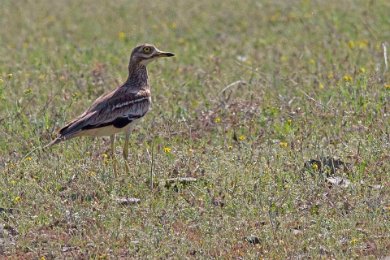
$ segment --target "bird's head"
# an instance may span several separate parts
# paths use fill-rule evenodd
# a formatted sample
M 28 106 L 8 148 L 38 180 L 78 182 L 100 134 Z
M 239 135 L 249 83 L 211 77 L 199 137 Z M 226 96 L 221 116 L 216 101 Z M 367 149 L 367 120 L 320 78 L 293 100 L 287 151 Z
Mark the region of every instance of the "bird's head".
M 158 49 L 153 45 L 151 44 L 143 44 L 134 48 L 131 54 L 130 61 L 130 62 L 139 63 L 143 65 L 147 65 L 150 62 L 158 58 L 165 57 L 170 57 L 174 56 L 174 54 L 169 52 L 165 52 Z

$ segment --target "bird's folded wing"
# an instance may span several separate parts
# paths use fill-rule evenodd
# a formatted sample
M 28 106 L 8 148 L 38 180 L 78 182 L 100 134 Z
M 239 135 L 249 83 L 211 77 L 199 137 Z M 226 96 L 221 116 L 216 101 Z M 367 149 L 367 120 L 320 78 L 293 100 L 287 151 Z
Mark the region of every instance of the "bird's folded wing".
M 120 102 L 110 102 L 107 106 L 96 111 L 94 115 L 85 122 L 83 129 L 90 129 L 102 127 L 110 125 L 120 128 L 125 126 L 130 123 L 134 120 L 142 117 L 146 114 L 149 109 L 150 103 L 150 98 L 146 96 L 140 97 L 130 100 L 125 99 Z
M 85 113 L 62 129 L 59 131 L 62 136 L 68 135 L 66 136 L 72 135 L 80 131 L 108 126 L 109 124 L 119 128 L 123 127 L 134 120 L 143 117 L 147 112 L 150 105 L 150 98 L 149 93 L 139 93 L 130 95 L 125 93 L 121 95 L 110 96 L 107 100 L 107 96 L 103 96 L 96 101 Z

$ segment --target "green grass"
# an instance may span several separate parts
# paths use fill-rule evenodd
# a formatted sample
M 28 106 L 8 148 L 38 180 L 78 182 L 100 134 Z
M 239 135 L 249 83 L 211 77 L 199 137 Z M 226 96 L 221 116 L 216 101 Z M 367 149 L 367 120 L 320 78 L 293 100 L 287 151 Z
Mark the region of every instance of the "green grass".
M 115 257 L 138 258 L 254 258 L 323 257 L 330 258 L 381 257 L 390 255 L 390 194 L 389 71 L 385 71 L 382 43 L 390 40 L 390 4 L 387 0 L 369 1 L 232 1 L 100 1 L 17 1 L 3 0 L 0 9 L 0 236 L 0 256 L 12 258 L 111 258 Z M 136 43 L 151 42 L 163 50 L 175 52 L 176 58 L 156 61 L 148 66 L 153 98 L 153 109 L 138 126 L 131 138 L 129 173 L 126 173 L 121 153 L 123 137 L 118 137 L 117 152 L 120 176 L 114 176 L 109 156 L 109 138 L 79 138 L 59 145 L 48 151 L 34 150 L 48 143 L 58 128 L 83 111 L 95 98 L 119 85 L 127 76 L 127 64 L 131 50 Z M 352 165 L 348 171 L 339 170 L 334 175 L 350 181 L 348 188 L 329 184 L 324 175 L 314 170 L 302 170 L 306 161 L 326 156 L 338 158 Z M 196 177 L 196 183 L 167 188 L 163 180 L 174 177 Z M 142 201 L 135 205 L 120 205 L 115 199 L 134 196 Z M 223 93 L 224 87 L 239 80 L 246 83 L 234 84 Z M 248 242 L 249 236 L 257 237 L 256 245 Z

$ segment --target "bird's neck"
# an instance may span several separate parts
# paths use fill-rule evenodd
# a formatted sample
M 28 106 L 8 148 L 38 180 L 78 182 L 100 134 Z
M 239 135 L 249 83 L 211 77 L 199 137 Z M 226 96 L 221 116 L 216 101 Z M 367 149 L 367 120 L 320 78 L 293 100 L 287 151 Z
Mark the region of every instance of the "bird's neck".
M 130 63 L 129 66 L 129 73 L 128 78 L 126 82 L 128 87 L 133 88 L 143 88 L 148 86 L 148 76 L 146 66 L 139 63 L 134 64 Z

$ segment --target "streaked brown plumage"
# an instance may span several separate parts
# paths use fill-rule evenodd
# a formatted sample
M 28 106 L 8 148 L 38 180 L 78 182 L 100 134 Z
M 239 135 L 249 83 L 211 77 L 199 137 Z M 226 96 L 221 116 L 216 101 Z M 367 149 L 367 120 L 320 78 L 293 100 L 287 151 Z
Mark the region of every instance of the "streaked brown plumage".
M 158 50 L 155 46 L 148 44 L 144 44 L 134 48 L 131 54 L 129 65 L 129 75 L 126 81 L 123 85 L 108 93 L 100 97 L 83 113 L 70 122 L 60 130 L 57 138 L 47 145 L 47 147 L 72 138 L 80 136 L 110 136 L 113 149 L 114 135 L 122 131 L 126 133 L 124 152 L 125 159 L 127 159 L 128 141 L 130 132 L 136 122 L 148 112 L 151 102 L 151 96 L 146 65 L 151 61 L 161 57 L 170 57 L 175 55 L 173 53 L 165 52 Z

